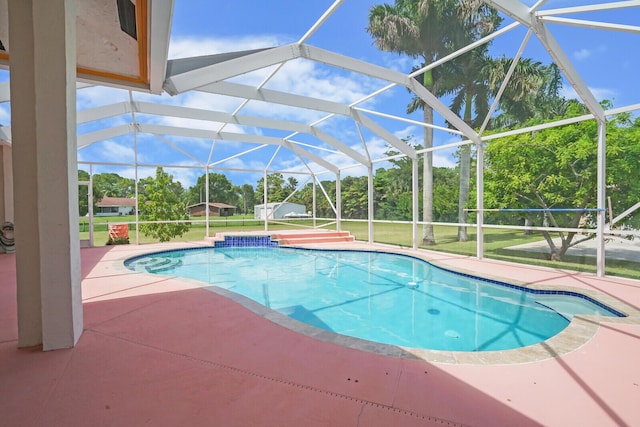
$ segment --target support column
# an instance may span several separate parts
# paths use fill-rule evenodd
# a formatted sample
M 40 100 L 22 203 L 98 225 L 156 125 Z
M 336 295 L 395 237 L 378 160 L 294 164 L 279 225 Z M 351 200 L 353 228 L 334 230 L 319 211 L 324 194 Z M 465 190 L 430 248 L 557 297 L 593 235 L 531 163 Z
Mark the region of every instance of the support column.
M 484 259 L 484 231 L 483 227 L 484 217 L 484 146 L 482 141 L 479 141 L 476 146 L 477 148 L 477 160 L 476 179 L 477 185 L 476 208 L 476 226 L 477 230 L 476 237 L 476 255 L 478 259 Z
M 263 180 L 263 189 L 264 211 L 264 230 L 268 232 L 268 208 L 267 210 L 268 204 L 268 176 L 266 168 L 264 171 Z
M 336 227 L 336 231 L 341 231 L 342 219 L 341 221 L 342 216 L 341 212 L 342 208 L 341 184 L 341 176 L 339 170 L 336 174 Z
M 2 144 L 0 144 L 0 224 L 6 221 L 14 223 L 13 181 L 12 160 L 12 151 L 10 146 Z
M 15 226 L 19 347 L 40 345 L 47 350 L 73 347 L 81 335 L 83 322 L 82 313 L 79 239 L 76 130 L 76 70 L 75 13 L 73 0 L 8 0 L 10 51 L 11 113 L 14 184 L 15 202 Z
M 317 189 L 317 176 L 314 175 L 313 178 L 312 198 L 313 210 L 313 229 L 317 229 L 317 195 L 316 191 Z
M 374 224 L 375 212 L 374 208 L 375 203 L 374 182 L 373 168 L 373 164 L 369 164 L 368 169 L 368 177 L 367 181 L 368 189 L 368 208 L 367 212 L 368 242 L 370 244 L 374 243 Z
M 606 221 L 605 213 L 606 203 L 606 122 L 598 120 L 598 137 L 597 160 L 597 211 L 596 254 L 596 273 L 599 278 L 605 275 L 605 239 L 604 232 Z
M 209 167 L 208 163 L 205 169 L 205 206 L 206 236 L 208 239 L 210 236 L 210 231 L 209 226 L 210 214 L 209 199 L 210 201 L 209 186 Z
M 417 224 L 419 213 L 419 202 L 418 198 L 419 184 L 419 172 L 418 157 L 410 159 L 412 160 L 412 248 L 417 251 L 418 247 L 418 224 Z

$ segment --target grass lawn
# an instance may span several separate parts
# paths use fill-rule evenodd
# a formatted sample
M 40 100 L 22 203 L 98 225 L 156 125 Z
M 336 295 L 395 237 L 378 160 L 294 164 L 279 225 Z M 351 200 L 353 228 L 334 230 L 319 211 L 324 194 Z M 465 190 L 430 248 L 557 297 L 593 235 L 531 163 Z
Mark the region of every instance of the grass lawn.
M 510 247 L 543 240 L 542 234 L 538 233 L 527 235 L 518 230 L 485 229 L 484 236 L 484 257 L 526 264 L 596 273 L 596 261 L 594 257 L 587 257 L 565 256 L 563 261 L 549 261 L 547 253 L 544 253 L 506 249 Z M 434 226 L 434 232 L 437 244 L 433 246 L 427 246 L 419 244 L 420 248 L 431 250 L 470 256 L 476 256 L 476 234 L 474 228 L 468 228 L 469 242 L 457 242 L 457 227 L 449 226 Z M 408 247 L 412 247 L 412 235 L 411 224 L 375 223 L 374 228 L 374 241 Z M 638 262 L 606 259 L 606 274 L 611 275 L 640 279 L 640 266 Z M 358 240 L 368 240 L 367 222 L 345 222 L 342 226 L 342 230 L 347 230 L 354 234 Z
M 548 254 L 535 252 L 506 249 L 513 246 L 539 241 L 543 239 L 540 233 L 528 235 L 519 230 L 485 229 L 484 238 L 484 257 L 520 263 L 596 273 L 596 260 L 592 257 L 580 257 L 566 256 L 562 263 L 548 260 Z M 471 256 L 476 255 L 476 235 L 474 227 L 468 229 L 469 242 L 457 242 L 457 226 L 435 226 L 434 231 L 437 243 L 433 246 L 419 246 L 426 249 Z M 374 223 L 374 241 L 406 247 L 412 247 L 412 224 Z M 230 217 L 210 219 L 210 235 L 220 232 L 264 231 L 264 223 L 249 216 L 236 215 Z M 108 223 L 135 222 L 135 216 L 94 217 L 94 246 L 106 245 L 108 238 Z M 640 269 L 637 262 L 606 259 L 606 274 L 640 279 Z M 342 229 L 350 232 L 359 240 L 368 241 L 368 224 L 364 222 L 346 222 L 342 223 Z M 173 241 L 201 241 L 205 235 L 205 224 L 193 224 L 189 231 Z M 269 230 L 287 229 L 313 226 L 313 220 L 289 220 L 282 223 L 269 223 Z M 88 218 L 80 218 L 80 239 L 88 239 Z M 135 224 L 129 224 L 130 242 L 135 243 Z M 140 234 L 139 243 L 144 244 L 158 241 Z M 317 221 L 317 226 L 327 221 Z M 329 229 L 335 229 L 335 225 L 331 225 Z

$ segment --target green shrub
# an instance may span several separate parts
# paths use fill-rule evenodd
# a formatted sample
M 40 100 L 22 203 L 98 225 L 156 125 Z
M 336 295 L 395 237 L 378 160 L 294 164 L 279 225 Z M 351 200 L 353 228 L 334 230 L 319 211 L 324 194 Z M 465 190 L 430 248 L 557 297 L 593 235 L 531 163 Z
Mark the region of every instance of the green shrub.
M 111 238 L 110 237 L 106 244 L 107 245 L 114 245 L 129 244 L 129 238 L 127 237 L 118 237 L 113 239 Z

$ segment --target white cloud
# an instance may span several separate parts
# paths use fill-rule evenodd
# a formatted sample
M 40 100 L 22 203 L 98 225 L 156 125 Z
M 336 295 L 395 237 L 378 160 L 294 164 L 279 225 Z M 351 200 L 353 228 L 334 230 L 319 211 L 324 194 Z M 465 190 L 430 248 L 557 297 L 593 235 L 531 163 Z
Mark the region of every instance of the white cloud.
M 186 189 L 192 186 L 196 183 L 198 177 L 204 174 L 204 169 L 198 168 L 173 168 L 167 167 L 163 169 L 173 176 L 173 180 L 181 183 L 184 189 Z
M 127 163 L 133 163 L 135 158 L 135 154 L 133 146 L 126 145 L 111 140 L 107 140 L 99 143 L 98 149 L 100 158 L 102 162 Z M 139 152 L 138 155 L 138 161 L 144 164 L 144 154 Z
M 227 160 L 223 162 L 216 165 L 221 168 L 242 169 L 246 170 L 259 171 L 263 170 L 266 166 L 266 162 L 251 160 L 247 161 L 241 157 L 235 157 L 235 158 Z
M 456 163 L 453 158 L 456 150 L 455 148 L 451 149 L 437 149 L 433 151 L 433 167 L 446 167 L 451 168 L 456 166 Z M 413 141 L 417 144 L 424 146 L 424 134 L 422 128 L 418 126 L 411 125 L 394 133 L 399 138 L 405 138 L 409 136 L 414 136 Z M 434 134 L 434 148 L 440 145 L 444 145 L 460 141 L 460 137 L 451 134 L 438 132 Z
M 77 91 L 76 99 L 77 108 L 79 111 L 100 106 L 108 105 L 129 100 L 128 90 L 102 86 L 93 86 L 81 89 Z
M 232 111 L 239 105 L 240 100 L 229 97 L 216 95 L 200 92 L 193 92 L 183 95 L 179 101 L 180 106 L 208 111 L 216 111 L 227 112 Z M 183 118 L 177 117 L 161 116 L 156 119 L 161 124 L 171 126 L 218 131 L 221 129 L 223 123 L 210 121 Z M 225 132 L 246 133 L 246 130 L 241 126 L 233 124 L 227 124 L 224 128 Z
M 402 56 L 395 54 L 383 53 L 384 57 L 383 63 L 385 67 L 404 74 L 408 74 L 416 67 L 422 65 L 419 61 L 413 58 L 406 56 Z
M 303 59 L 288 61 L 273 77 L 271 74 L 274 67 L 254 71 L 231 80 L 242 84 L 255 86 L 266 82 L 265 89 L 283 92 L 345 104 L 349 104 L 362 98 L 377 88 L 382 87 L 382 83 L 365 76 L 357 75 L 339 70 L 333 70 L 321 64 Z M 298 108 L 280 104 L 271 104 L 253 100 L 244 107 L 240 114 L 253 114 L 261 116 L 309 123 L 317 120 L 327 115 L 325 112 Z
M 381 83 L 375 84 L 375 80 L 365 76 L 352 74 L 305 59 L 297 59 L 286 63 L 268 84 L 267 87 L 300 95 L 348 104 L 362 98 L 370 93 L 373 87 L 382 87 Z
M 614 99 L 617 94 L 616 90 L 608 88 L 596 88 L 590 87 L 589 89 L 598 102 L 606 99 L 610 100 Z M 568 99 L 579 99 L 577 92 L 570 86 L 564 86 L 560 95 Z
M 584 48 L 580 49 L 580 50 L 573 52 L 574 59 L 575 58 L 580 61 L 588 58 L 592 55 L 592 51 L 588 49 Z

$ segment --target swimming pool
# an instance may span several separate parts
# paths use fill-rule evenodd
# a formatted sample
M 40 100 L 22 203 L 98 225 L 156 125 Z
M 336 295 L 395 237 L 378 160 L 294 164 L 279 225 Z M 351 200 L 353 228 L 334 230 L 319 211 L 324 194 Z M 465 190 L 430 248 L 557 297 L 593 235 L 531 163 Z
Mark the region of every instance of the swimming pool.
M 576 313 L 609 316 L 624 316 L 616 311 L 589 297 L 572 292 L 531 290 L 448 271 L 411 256 L 380 252 L 341 250 L 317 250 L 276 247 L 223 247 L 168 251 L 131 258 L 124 263 L 131 270 L 189 278 L 238 293 L 282 314 L 313 326 L 340 334 L 391 345 L 414 348 L 471 352 L 512 349 L 539 343 L 557 334 L 565 328 Z

